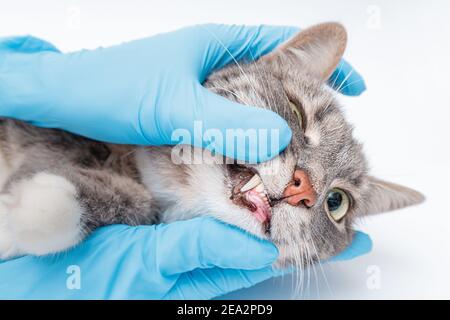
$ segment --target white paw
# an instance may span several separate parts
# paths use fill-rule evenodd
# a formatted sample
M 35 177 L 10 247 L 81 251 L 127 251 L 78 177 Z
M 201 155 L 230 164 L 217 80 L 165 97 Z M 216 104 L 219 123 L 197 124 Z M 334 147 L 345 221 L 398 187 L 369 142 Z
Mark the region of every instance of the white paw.
M 71 247 L 80 241 L 82 233 L 80 225 L 82 210 L 77 201 L 75 186 L 63 177 L 43 172 L 36 175 L 13 186 L 9 194 L 2 196 L 0 200 L 7 209 L 7 223 L 15 243 L 19 250 L 26 254 L 43 255 L 64 250 Z

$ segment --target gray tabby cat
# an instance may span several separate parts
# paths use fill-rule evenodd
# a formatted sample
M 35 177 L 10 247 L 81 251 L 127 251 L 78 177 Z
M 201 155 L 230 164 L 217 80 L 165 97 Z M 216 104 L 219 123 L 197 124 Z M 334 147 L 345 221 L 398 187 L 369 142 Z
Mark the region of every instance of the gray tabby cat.
M 273 241 L 280 250 L 279 265 L 302 266 L 320 259 L 326 259 L 342 251 L 351 242 L 353 234 L 352 224 L 357 217 L 397 209 L 423 201 L 423 195 L 411 189 L 368 176 L 368 167 L 360 144 L 352 137 L 352 127 L 346 122 L 340 107 L 326 81 L 342 57 L 346 44 L 346 31 L 341 25 L 327 22 L 302 31 L 273 52 L 241 67 L 233 65 L 213 73 L 204 84 L 211 90 L 231 100 L 271 109 L 285 118 L 293 130 L 292 142 L 284 152 L 269 162 L 253 165 L 211 163 L 207 164 L 176 164 L 172 158 L 171 147 L 139 147 L 108 144 L 94 141 L 63 131 L 40 128 L 9 119 L 0 119 L 0 183 L 2 189 L 0 199 L 0 259 L 26 254 L 41 255 L 62 251 L 74 246 L 99 226 L 118 223 L 132 225 L 168 222 L 209 214 L 220 220 L 240 227 L 260 237 Z

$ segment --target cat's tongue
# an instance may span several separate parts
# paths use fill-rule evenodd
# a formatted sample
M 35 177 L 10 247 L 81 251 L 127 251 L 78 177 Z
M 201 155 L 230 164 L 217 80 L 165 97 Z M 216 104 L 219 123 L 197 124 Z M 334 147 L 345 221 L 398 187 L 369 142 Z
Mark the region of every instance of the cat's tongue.
M 253 190 L 249 190 L 246 194 L 246 200 L 252 203 L 256 208 L 256 210 L 251 212 L 261 223 L 265 223 L 269 222 L 271 213 L 269 207 L 261 197 L 258 192 Z

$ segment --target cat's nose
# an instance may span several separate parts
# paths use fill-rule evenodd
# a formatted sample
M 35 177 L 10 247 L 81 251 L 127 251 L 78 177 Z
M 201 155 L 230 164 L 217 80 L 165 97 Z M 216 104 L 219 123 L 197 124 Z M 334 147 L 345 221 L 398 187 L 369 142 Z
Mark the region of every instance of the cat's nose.
M 308 207 L 312 207 L 316 202 L 317 198 L 317 194 L 312 185 L 309 178 L 308 174 L 302 170 L 298 169 L 294 171 L 293 181 L 284 189 L 283 197 L 288 204 L 295 206 L 297 206 L 302 203 Z

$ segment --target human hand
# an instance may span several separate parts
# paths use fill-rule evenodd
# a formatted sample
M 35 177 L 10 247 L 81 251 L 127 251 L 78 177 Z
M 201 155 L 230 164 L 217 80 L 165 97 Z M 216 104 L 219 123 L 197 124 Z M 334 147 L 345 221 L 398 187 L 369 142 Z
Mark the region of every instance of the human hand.
M 21 119 L 39 126 L 59 128 L 99 140 L 118 143 L 159 145 L 176 143 L 171 136 L 176 128 L 186 128 L 191 134 L 193 144 L 202 147 L 211 147 L 212 143 L 194 131 L 194 121 L 201 121 L 203 132 L 210 128 L 219 129 L 224 135 L 225 129 L 279 129 L 279 150 L 270 149 L 268 154 L 239 145 L 237 150 L 221 141 L 214 141 L 214 151 L 239 159 L 263 161 L 274 157 L 290 143 L 291 132 L 286 122 L 272 111 L 238 104 L 212 93 L 201 85 L 209 73 L 236 60 L 251 60 L 269 52 L 296 32 L 298 28 L 265 26 L 251 27 L 231 25 L 199 25 L 106 48 L 68 53 L 61 53 L 50 43 L 31 37 L 25 37 L 0 39 L 0 115 Z M 340 88 L 342 93 L 356 96 L 365 89 L 363 79 L 343 60 L 329 82 Z
M 269 242 L 258 239 L 234 227 L 209 218 L 198 218 L 190 220 L 176 222 L 166 225 L 160 225 L 133 227 L 122 225 L 104 227 L 96 231 L 82 243 L 69 251 L 52 256 L 40 257 L 27 256 L 7 261 L 0 261 L 0 299 L 210 299 L 242 288 L 249 287 L 272 277 L 283 274 L 283 270 L 277 270 L 271 267 L 278 255 L 277 249 Z M 370 237 L 358 232 L 350 249 L 336 258 L 350 259 L 370 251 L 371 244 Z

